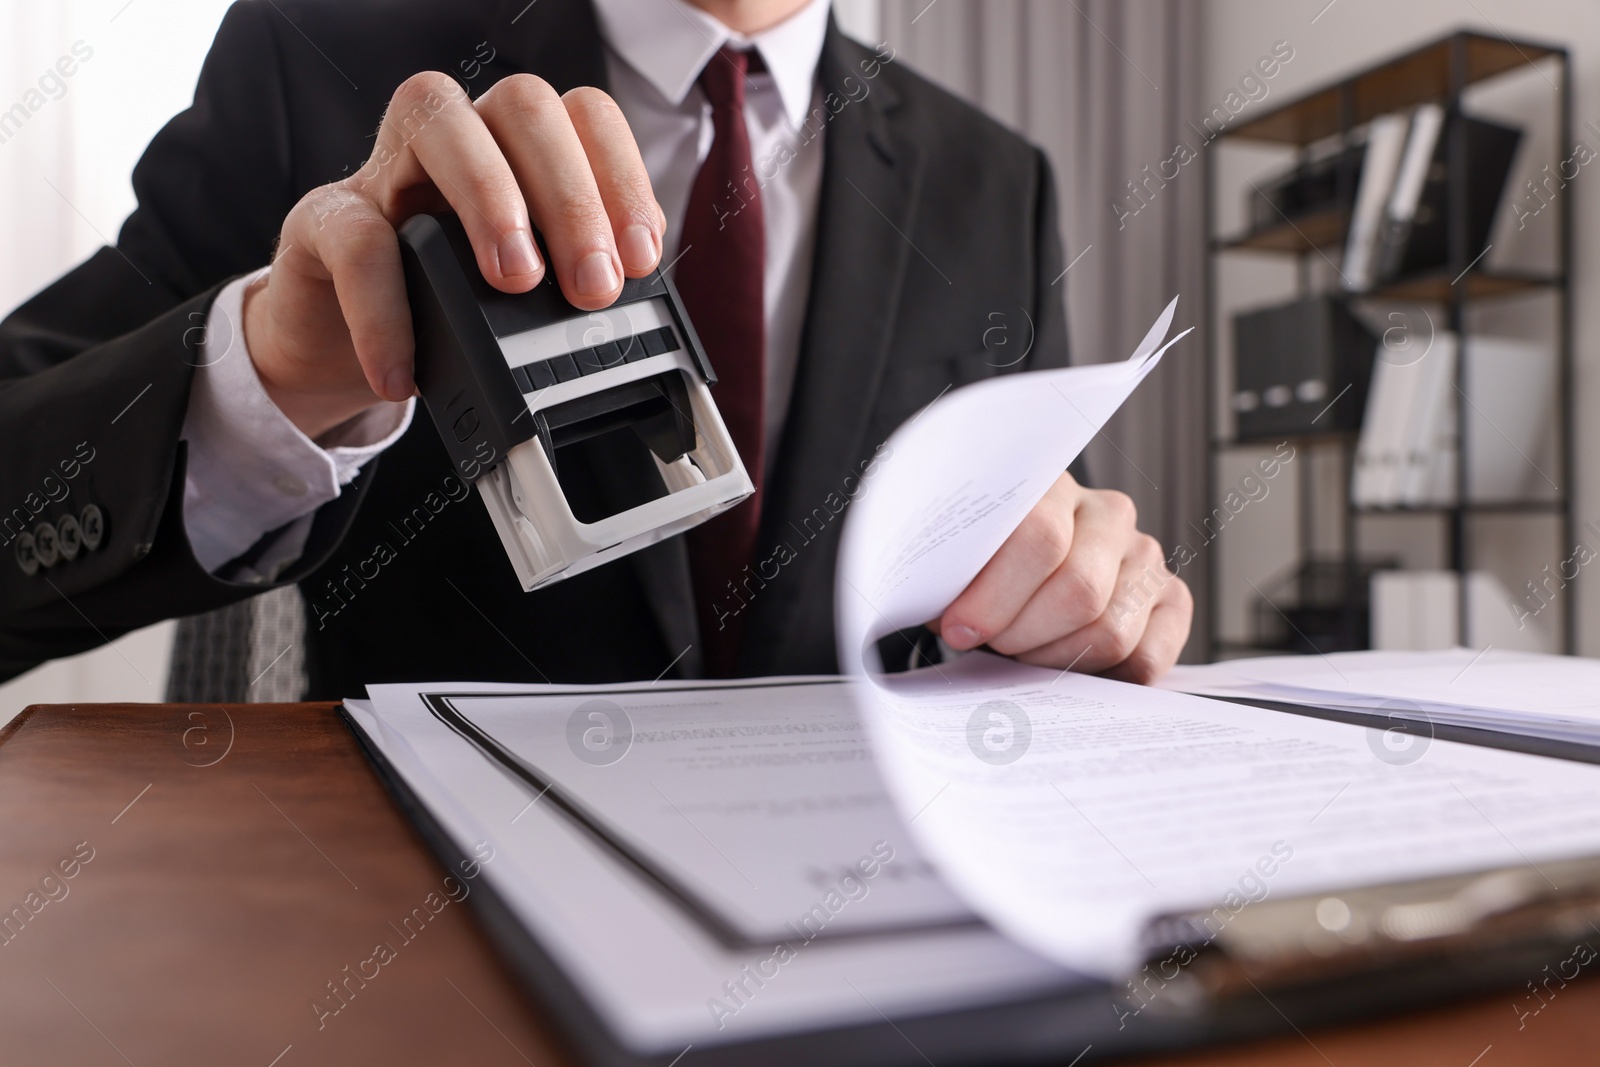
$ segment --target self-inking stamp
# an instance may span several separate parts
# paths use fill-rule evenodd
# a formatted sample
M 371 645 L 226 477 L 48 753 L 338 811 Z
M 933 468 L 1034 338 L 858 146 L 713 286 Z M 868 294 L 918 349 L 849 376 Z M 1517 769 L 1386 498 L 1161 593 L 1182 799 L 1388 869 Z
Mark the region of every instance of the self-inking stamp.
M 416 381 L 457 472 L 477 488 L 525 591 L 567 578 L 694 527 L 749 497 L 754 488 L 710 394 L 716 378 L 672 284 L 658 269 L 646 278 L 626 280 L 619 299 L 607 309 L 587 313 L 566 302 L 552 274 L 526 294 L 502 294 L 483 279 L 467 235 L 454 214 L 414 216 L 399 232 L 416 342 Z

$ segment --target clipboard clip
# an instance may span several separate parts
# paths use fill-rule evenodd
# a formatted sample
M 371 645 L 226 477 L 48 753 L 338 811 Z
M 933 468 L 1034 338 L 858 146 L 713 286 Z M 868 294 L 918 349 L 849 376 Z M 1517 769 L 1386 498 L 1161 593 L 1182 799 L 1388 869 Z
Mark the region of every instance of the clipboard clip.
M 1164 914 L 1146 924 L 1143 967 L 1128 979 L 1124 1001 L 1166 1016 L 1196 1014 L 1248 996 L 1340 986 L 1403 972 L 1419 976 L 1442 969 L 1469 970 L 1490 981 L 1569 952 L 1575 943 L 1600 935 L 1600 856 L 1535 865 L 1511 866 L 1464 874 L 1251 902 L 1232 912 L 1228 907 Z

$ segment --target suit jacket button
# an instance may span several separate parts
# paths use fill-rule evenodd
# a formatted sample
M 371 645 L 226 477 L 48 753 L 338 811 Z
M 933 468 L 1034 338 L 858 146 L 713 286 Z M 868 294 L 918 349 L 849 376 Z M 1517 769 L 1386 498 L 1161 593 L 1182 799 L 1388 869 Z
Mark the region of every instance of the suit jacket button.
M 16 538 L 15 557 L 18 565 L 25 575 L 32 576 L 38 572 L 40 565 L 33 536 L 29 533 L 23 532 Z
M 78 518 L 79 531 L 84 548 L 91 552 L 100 548 L 104 534 L 104 517 L 100 508 L 92 503 L 85 506 L 81 511 Z
M 51 523 L 42 522 L 35 527 L 33 534 L 36 553 L 40 564 L 47 568 L 51 567 L 60 559 L 59 548 L 56 529 Z
M 58 518 L 55 525 L 58 549 L 62 558 L 69 561 L 75 559 L 83 545 L 80 525 L 74 515 L 68 514 Z

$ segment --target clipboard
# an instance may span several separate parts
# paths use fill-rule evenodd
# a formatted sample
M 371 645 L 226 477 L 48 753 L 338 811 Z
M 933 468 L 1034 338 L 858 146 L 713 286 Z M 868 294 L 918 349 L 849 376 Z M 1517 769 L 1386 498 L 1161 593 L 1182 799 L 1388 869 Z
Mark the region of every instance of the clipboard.
M 1336 893 L 1357 922 L 1378 923 L 1387 907 L 1452 899 L 1480 884 L 1525 894 L 1525 907 L 1489 909 L 1477 922 L 1448 936 L 1332 953 L 1314 951 L 1300 934 L 1321 922 L 1317 911 L 1329 894 L 1264 901 L 1246 908 L 1217 937 L 1196 936 L 1205 927 L 1199 914 L 1161 915 L 1147 928 L 1145 967 L 1118 983 L 1077 981 L 1044 994 L 956 1010 L 881 1015 L 880 1022 L 812 1027 L 777 1036 L 644 1055 L 629 1048 L 590 1004 L 572 977 L 487 882 L 467 899 L 508 968 L 563 1034 L 579 1060 L 609 1067 L 731 1067 L 759 1062 L 770 1067 L 817 1064 L 862 1065 L 1077 1063 L 1283 1034 L 1293 1030 L 1394 1013 L 1518 984 L 1571 946 L 1572 923 L 1600 905 L 1600 859 L 1559 864 L 1558 884 L 1572 877 L 1581 894 L 1544 896 L 1518 868 Z M 383 784 L 442 864 L 453 865 L 469 858 L 342 706 L 338 711 Z M 1179 945 L 1190 945 L 1194 955 L 1169 978 L 1160 968 Z
M 1143 997 L 1151 988 L 1136 980 L 1130 1003 L 1172 1015 L 1198 1015 L 1242 997 L 1292 997 L 1294 1002 L 1339 996 L 1342 989 L 1359 984 L 1392 993 L 1412 984 L 1427 985 L 1440 970 L 1493 985 L 1501 975 L 1531 977 L 1593 935 L 1600 917 L 1600 857 L 1511 866 L 1464 874 L 1262 901 L 1229 916 L 1227 909 L 1162 916 L 1150 924 L 1146 964 L 1137 978 L 1155 978 L 1165 998 Z

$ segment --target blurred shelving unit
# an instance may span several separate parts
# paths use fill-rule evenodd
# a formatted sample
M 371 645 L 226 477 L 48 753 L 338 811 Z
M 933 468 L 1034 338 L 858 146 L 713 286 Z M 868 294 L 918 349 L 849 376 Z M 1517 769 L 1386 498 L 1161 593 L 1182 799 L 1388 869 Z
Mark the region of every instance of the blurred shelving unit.
M 1340 528 L 1340 550 L 1332 556 L 1312 552 L 1311 531 L 1319 519 L 1312 479 L 1301 472 L 1296 526 L 1298 570 L 1281 580 L 1290 595 L 1296 587 L 1343 590 L 1326 607 L 1366 602 L 1364 586 L 1372 566 L 1385 563 L 1361 555 L 1361 520 L 1369 515 L 1438 517 L 1444 520 L 1448 567 L 1464 577 L 1474 566 L 1473 520 L 1484 515 L 1557 518 L 1561 547 L 1569 552 L 1578 539 L 1570 489 L 1573 467 L 1571 299 L 1571 190 L 1558 197 L 1553 270 L 1499 269 L 1479 263 L 1485 250 L 1468 246 L 1469 221 L 1465 182 L 1467 147 L 1460 116 L 1466 89 L 1537 64 L 1548 71 L 1558 146 L 1572 146 L 1570 58 L 1563 47 L 1462 30 L 1379 62 L 1217 134 L 1212 149 L 1250 144 L 1291 148 L 1297 161 L 1310 159 L 1314 146 L 1348 148 L 1372 119 L 1427 103 L 1440 104 L 1446 113 L 1448 263 L 1445 269 L 1399 278 L 1362 293 L 1345 293 L 1354 301 L 1405 301 L 1440 309 L 1442 327 L 1467 336 L 1467 308 L 1474 303 L 1545 293 L 1553 297 L 1560 492 L 1554 499 L 1492 503 L 1469 501 L 1468 401 L 1464 380 L 1466 360 L 1457 361 L 1457 424 L 1460 434 L 1456 505 L 1353 507 L 1348 490 L 1358 440 L 1354 434 L 1333 432 L 1291 438 L 1297 448 L 1336 453 L 1342 474 L 1340 513 L 1323 522 Z M 1277 257 L 1295 263 L 1298 295 L 1314 293 L 1312 258 L 1341 257 L 1351 216 L 1348 210 L 1320 210 L 1280 220 L 1244 233 L 1218 234 L 1218 152 L 1204 151 L 1207 252 L 1206 289 L 1208 461 L 1207 501 L 1219 500 L 1219 463 L 1232 451 L 1261 446 L 1231 439 L 1219 402 L 1226 355 L 1221 349 L 1218 270 L 1224 257 L 1248 255 Z M 1289 634 L 1287 640 L 1261 640 L 1261 625 L 1245 641 L 1224 632 L 1218 551 L 1205 553 L 1210 590 L 1210 659 L 1276 651 L 1331 651 Z M 1564 652 L 1575 649 L 1575 597 L 1563 597 L 1559 632 Z M 1326 642 L 1333 647 L 1358 647 L 1367 622 L 1351 615 L 1345 637 Z M 1353 203 L 1357 173 L 1341 167 L 1339 204 Z M 1268 591 L 1258 590 L 1257 617 L 1282 613 Z M 1459 633 L 1471 633 L 1470 597 L 1460 596 Z M 1243 195 L 1244 186 L 1222 192 Z

